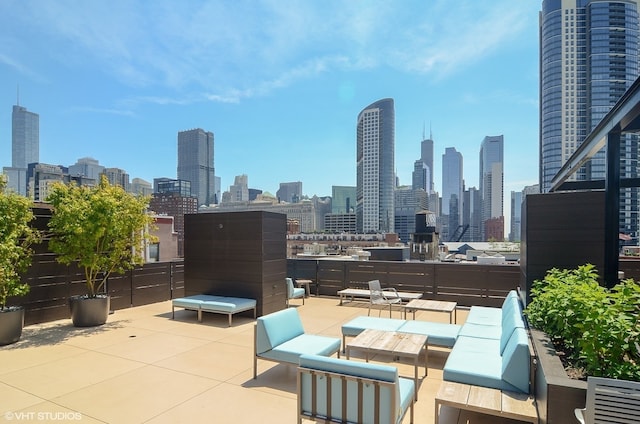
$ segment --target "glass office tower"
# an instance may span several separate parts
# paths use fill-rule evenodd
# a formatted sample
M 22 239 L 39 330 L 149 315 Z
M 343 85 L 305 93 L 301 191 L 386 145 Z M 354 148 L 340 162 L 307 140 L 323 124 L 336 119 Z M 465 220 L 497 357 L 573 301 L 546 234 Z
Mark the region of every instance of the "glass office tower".
M 177 176 L 179 180 L 191 181 L 191 194 L 198 198 L 198 206 L 215 204 L 214 148 L 214 136 L 212 132 L 207 132 L 200 128 L 191 130 L 178 132 L 178 157 Z
M 639 75 L 638 49 L 639 45 L 638 0 L 605 1 L 601 0 L 543 0 L 540 16 L 540 170 L 540 184 L 542 193 L 549 191 L 551 181 L 561 167 Z M 638 189 L 634 188 L 621 190 L 621 232 L 637 235 Z M 634 178 L 638 176 L 638 143 L 636 135 L 626 135 L 623 139 L 621 159 L 621 178 Z M 604 179 L 605 171 L 604 151 L 601 151 L 574 175 L 573 180 L 589 180 Z

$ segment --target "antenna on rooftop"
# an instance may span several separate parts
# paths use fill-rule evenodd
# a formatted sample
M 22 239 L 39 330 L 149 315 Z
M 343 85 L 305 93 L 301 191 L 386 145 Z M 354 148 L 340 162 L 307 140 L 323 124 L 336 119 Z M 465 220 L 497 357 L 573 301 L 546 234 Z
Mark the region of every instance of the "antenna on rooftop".
M 425 140 L 425 123 L 423 120 L 423 127 L 422 140 Z
M 430 122 L 430 139 L 433 140 L 432 133 L 432 129 L 431 120 Z
M 17 106 L 19 106 L 19 84 L 17 84 Z

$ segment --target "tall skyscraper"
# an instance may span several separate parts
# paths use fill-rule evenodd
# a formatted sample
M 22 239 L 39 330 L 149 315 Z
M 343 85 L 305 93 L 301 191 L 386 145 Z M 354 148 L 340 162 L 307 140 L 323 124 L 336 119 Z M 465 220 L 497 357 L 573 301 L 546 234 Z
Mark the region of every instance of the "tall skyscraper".
M 430 170 L 426 163 L 419 159 L 414 162 L 414 170 L 412 174 L 412 189 L 422 189 L 426 192 L 428 191 L 428 187 L 431 185 L 429 180 L 430 176 Z
M 540 186 L 542 192 L 548 192 L 552 178 L 598 123 L 639 75 L 639 6 L 637 0 L 543 0 L 540 16 L 540 68 L 541 72 L 540 97 Z M 621 189 L 620 232 L 637 233 L 638 188 Z M 636 135 L 624 135 L 622 139 L 620 171 L 621 178 L 636 178 L 638 174 L 638 140 Z M 583 180 L 605 179 L 604 148 L 574 175 L 574 179 Z
M 39 115 L 29 111 L 24 107 L 18 105 L 14 105 L 12 115 L 12 167 L 17 168 L 27 168 L 30 163 L 39 163 Z
M 463 189 L 464 185 L 463 176 L 463 158 L 461 153 L 456 151 L 455 147 L 447 147 L 442 157 L 442 200 L 441 204 L 442 224 L 442 233 L 441 238 L 445 241 L 449 241 L 449 236 L 454 234 L 458 227 L 462 222 L 462 215 Z
M 434 142 L 431 133 L 429 139 L 424 139 L 421 143 L 421 156 L 420 160 L 428 167 L 428 185 L 424 190 L 429 194 L 434 191 L 434 180 L 433 176 L 434 164 Z
M 463 220 L 464 232 L 461 237 L 461 241 L 469 241 L 476 242 L 483 241 L 481 233 L 482 223 L 481 217 L 482 215 L 482 204 L 480 191 L 476 187 L 471 187 L 464 190 L 463 199 Z
M 373 103 L 362 110 L 358 116 L 357 123 L 357 149 L 356 153 L 357 169 L 356 202 L 356 213 L 357 231 L 361 233 L 372 232 L 394 232 L 395 147 L 395 120 L 394 99 L 386 98 Z
M 30 111 L 18 104 L 13 106 L 12 117 L 12 166 L 3 168 L 4 175 L 7 175 L 7 188 L 25 196 L 27 195 L 27 169 L 29 164 L 34 163 L 39 163 L 39 115 Z
M 481 144 L 479 162 L 479 187 L 482 199 L 482 238 L 487 241 L 486 233 L 484 230 L 484 223 L 493 218 L 499 218 L 504 216 L 503 198 L 504 194 L 504 177 L 503 173 L 504 161 L 504 140 L 502 135 L 497 136 L 486 136 Z
M 214 146 L 214 134 L 198 128 L 190 130 L 178 132 L 178 156 L 177 177 L 181 180 L 186 180 L 191 182 L 191 192 L 198 200 L 198 205 L 209 205 L 215 202 L 215 197 Z

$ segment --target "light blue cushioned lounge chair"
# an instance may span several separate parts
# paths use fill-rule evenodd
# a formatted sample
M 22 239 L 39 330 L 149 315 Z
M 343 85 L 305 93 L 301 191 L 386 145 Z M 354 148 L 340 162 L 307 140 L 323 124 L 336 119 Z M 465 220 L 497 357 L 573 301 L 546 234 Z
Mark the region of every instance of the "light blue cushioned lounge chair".
M 298 298 L 302 298 L 302 303 L 304 306 L 305 298 L 305 290 L 304 288 L 300 288 L 294 287 L 294 286 L 292 278 L 287 277 L 286 280 L 288 297 L 287 295 L 287 306 L 289 306 L 289 303 L 290 299 Z

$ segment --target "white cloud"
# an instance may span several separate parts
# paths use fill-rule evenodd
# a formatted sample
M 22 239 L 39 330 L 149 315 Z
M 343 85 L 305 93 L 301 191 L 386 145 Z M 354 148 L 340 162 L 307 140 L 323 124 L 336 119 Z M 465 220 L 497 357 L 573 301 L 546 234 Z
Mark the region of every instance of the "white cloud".
M 55 47 L 48 52 L 66 66 L 87 67 L 89 71 L 107 73 L 130 87 L 159 87 L 173 92 L 177 98 L 185 97 L 184 92 L 214 93 L 202 97 L 212 101 L 233 102 L 256 95 L 261 96 L 326 72 L 389 66 L 405 72 L 427 74 L 442 77 L 479 60 L 513 38 L 522 29 L 526 19 L 531 19 L 528 7 L 516 8 L 511 0 L 486 2 L 466 1 L 454 4 L 448 1 L 424 2 L 352 2 L 334 1 L 318 2 L 273 0 L 255 1 L 126 1 L 104 1 L 78 2 L 60 0 L 53 2 L 31 1 L 14 14 L 23 24 L 38 25 L 31 29 L 42 40 L 50 41 Z

